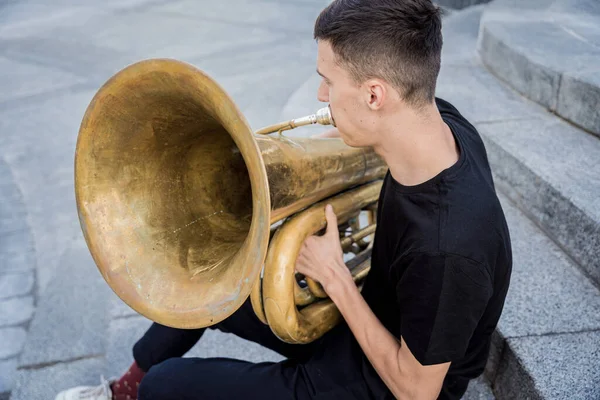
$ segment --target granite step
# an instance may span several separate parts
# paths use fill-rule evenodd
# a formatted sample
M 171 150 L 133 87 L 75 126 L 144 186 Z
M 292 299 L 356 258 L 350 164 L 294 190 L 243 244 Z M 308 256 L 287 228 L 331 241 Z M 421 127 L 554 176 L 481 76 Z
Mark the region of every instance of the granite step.
M 496 175 L 496 185 L 569 254 L 596 284 L 600 284 L 600 189 L 600 142 L 597 138 L 565 121 L 535 102 L 527 100 L 499 80 L 485 68 L 475 53 L 465 50 L 442 54 L 443 63 L 438 84 L 437 95 L 453 103 L 479 130 L 487 147 L 490 163 Z M 478 25 L 470 9 L 452 14 L 445 22 L 444 30 L 447 43 L 456 48 L 464 48 L 477 42 L 476 29 Z M 469 24 L 473 27 L 469 30 L 465 26 Z
M 94 262 L 82 237 L 69 244 L 67 250 L 63 253 L 55 274 L 50 280 L 47 289 L 41 294 L 35 315 L 31 323 L 25 347 L 20 357 L 11 399 L 15 400 L 51 398 L 48 389 L 53 391 L 63 383 L 84 384 L 95 384 L 102 371 L 107 343 L 106 333 L 109 322 L 109 300 L 113 294 L 101 275 L 97 272 Z
M 496 332 L 486 374 L 497 399 L 541 398 L 546 399 L 575 398 L 579 399 L 598 398 L 600 394 L 600 375 L 593 366 L 600 364 L 600 353 L 597 345 L 600 341 L 600 292 L 597 286 L 600 279 L 600 221 L 598 195 L 600 191 L 600 167 L 597 162 L 600 157 L 600 142 L 593 136 L 573 126 L 550 112 L 548 108 L 525 99 L 490 73 L 482 63 L 477 53 L 465 49 L 475 49 L 480 29 L 478 15 L 494 8 L 493 4 L 453 13 L 444 22 L 445 47 L 437 94 L 453 103 L 478 129 L 485 142 L 496 185 L 506 214 L 513 244 L 514 265 L 511 283 L 504 311 Z
M 510 230 L 513 247 L 513 269 L 510 286 L 503 313 L 494 336 L 492 349 L 486 370 L 486 376 L 492 383 L 494 393 L 498 399 L 523 399 L 527 398 L 552 399 L 587 399 L 600 397 L 600 370 L 591 366 L 600 365 L 600 290 L 592 284 L 567 255 L 531 221 L 507 197 L 500 195 L 501 200 Z
M 524 2 L 520 0 L 497 0 L 486 9 L 481 22 L 482 27 L 479 39 L 479 49 L 483 62 L 494 74 L 520 93 L 551 111 L 595 135 L 600 136 L 600 2 L 593 0 L 540 0 Z

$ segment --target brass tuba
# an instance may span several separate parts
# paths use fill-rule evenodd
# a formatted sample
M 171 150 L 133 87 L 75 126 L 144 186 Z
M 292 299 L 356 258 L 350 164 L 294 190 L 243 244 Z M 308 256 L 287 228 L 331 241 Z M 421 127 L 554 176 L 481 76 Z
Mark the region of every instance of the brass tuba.
M 255 312 L 284 341 L 304 344 L 315 339 L 337 324 L 339 314 L 318 284 L 294 273 L 295 258 L 304 238 L 325 227 L 323 200 L 332 203 L 341 224 L 344 248 L 358 255 L 348 263 L 354 270 L 358 285 L 368 271 L 370 246 L 364 238 L 374 232 L 373 223 L 361 230 L 356 215 L 370 209 L 371 222 L 386 166 L 372 150 L 350 148 L 338 139 L 306 139 L 264 135 L 312 123 L 333 123 L 327 107 L 315 115 L 272 126 L 253 134 L 245 118 L 227 94 L 213 79 L 191 65 L 176 60 L 150 59 L 128 66 L 109 79 L 97 92 L 86 110 L 78 136 L 75 158 L 75 188 L 78 214 L 85 239 L 98 269 L 114 292 L 133 309 L 155 322 L 178 328 L 198 328 L 216 324 L 234 313 L 250 295 Z

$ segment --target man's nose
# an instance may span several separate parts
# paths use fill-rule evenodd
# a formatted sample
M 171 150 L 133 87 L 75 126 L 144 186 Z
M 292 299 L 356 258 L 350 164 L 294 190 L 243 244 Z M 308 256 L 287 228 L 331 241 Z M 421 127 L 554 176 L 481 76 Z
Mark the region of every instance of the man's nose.
M 326 85 L 325 84 L 322 80 L 318 88 L 317 97 L 320 102 L 327 102 L 329 101 L 328 90 Z

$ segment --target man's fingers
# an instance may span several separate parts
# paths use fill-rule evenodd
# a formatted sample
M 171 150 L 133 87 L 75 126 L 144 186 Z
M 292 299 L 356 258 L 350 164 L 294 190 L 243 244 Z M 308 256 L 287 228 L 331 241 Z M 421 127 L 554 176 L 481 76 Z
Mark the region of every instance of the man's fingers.
M 331 235 L 335 235 L 337 238 L 339 234 L 337 225 L 337 217 L 333 210 L 333 207 L 329 204 L 327 204 L 325 212 L 327 223 L 327 234 Z

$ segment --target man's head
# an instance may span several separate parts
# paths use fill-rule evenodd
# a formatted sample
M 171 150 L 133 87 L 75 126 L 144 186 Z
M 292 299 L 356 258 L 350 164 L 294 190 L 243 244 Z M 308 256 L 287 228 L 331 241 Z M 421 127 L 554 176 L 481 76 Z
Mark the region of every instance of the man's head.
M 318 99 L 330 103 L 333 116 L 346 143 L 358 146 L 369 146 L 372 133 L 378 129 L 380 119 L 402 107 L 417 110 L 433 104 L 437 77 L 439 72 L 442 43 L 440 10 L 429 0 L 335 0 L 321 12 L 315 23 L 314 36 L 319 43 L 317 70 L 324 78 L 319 88 Z

